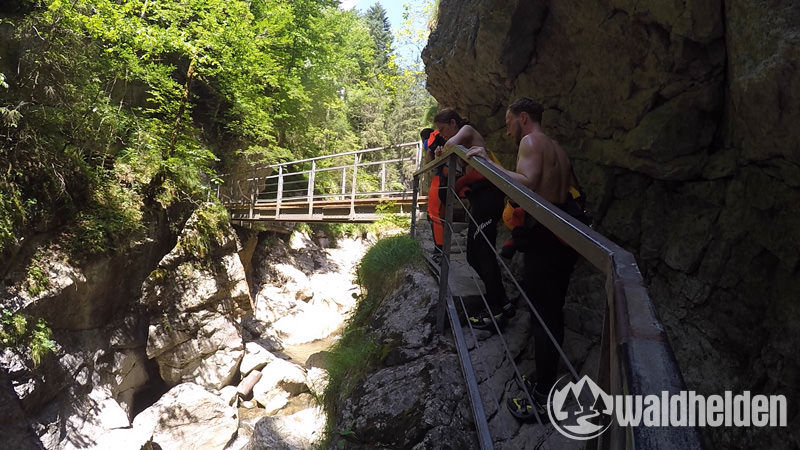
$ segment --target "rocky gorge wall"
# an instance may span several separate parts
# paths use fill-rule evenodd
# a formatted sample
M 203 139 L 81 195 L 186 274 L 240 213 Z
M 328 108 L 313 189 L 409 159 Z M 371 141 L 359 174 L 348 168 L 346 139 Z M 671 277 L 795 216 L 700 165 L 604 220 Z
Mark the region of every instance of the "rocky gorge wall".
M 796 125 L 800 118 L 800 4 L 790 1 L 716 0 L 686 2 L 607 0 L 599 2 L 555 1 L 441 0 L 435 25 L 423 54 L 430 91 L 442 107 L 454 107 L 469 117 L 510 168 L 517 148 L 504 136 L 504 108 L 517 97 L 528 96 L 544 103 L 543 128 L 568 150 L 588 197 L 598 231 L 634 253 L 662 318 L 688 387 L 707 394 L 726 390 L 786 394 L 789 406 L 789 428 L 773 430 L 709 430 L 713 441 L 720 446 L 760 444 L 774 449 L 800 445 L 798 405 L 800 377 L 797 349 L 800 345 L 800 285 L 797 281 L 800 240 L 800 134 Z
M 328 382 L 325 350 L 336 338 L 356 300 L 355 267 L 369 243 L 361 238 L 340 238 L 332 248 L 330 237 L 296 232 L 290 235 L 231 227 L 223 208 L 209 203 L 197 208 L 180 226 L 155 228 L 130 251 L 91 260 L 75 261 L 43 236 L 20 253 L 21 260 L 11 265 L 0 285 L 0 310 L 3 314 L 3 333 L 8 332 L 7 312 L 34 318 L 45 317 L 53 332 L 54 349 L 35 361 L 26 345 L 7 345 L 4 333 L 0 356 L 0 429 L 5 448 L 84 448 L 177 449 L 190 447 L 212 449 L 311 448 L 321 440 L 327 418 L 317 402 Z M 33 293 L 25 283 L 31 253 L 47 279 L 47 287 Z

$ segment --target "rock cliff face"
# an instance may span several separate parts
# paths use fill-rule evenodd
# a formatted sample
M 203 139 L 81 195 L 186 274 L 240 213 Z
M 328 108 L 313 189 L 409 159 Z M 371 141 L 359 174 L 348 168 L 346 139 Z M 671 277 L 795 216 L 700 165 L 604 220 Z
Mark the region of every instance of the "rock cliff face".
M 143 285 L 140 303 L 148 309 L 150 320 L 147 344 L 147 357 L 156 360 L 161 377 L 170 387 L 186 382 L 193 382 L 211 390 L 219 390 L 233 380 L 244 352 L 241 328 L 237 320 L 252 310 L 251 299 L 243 265 L 237 253 L 241 246 L 234 230 L 228 225 L 221 228 L 219 237 L 205 256 L 189 250 L 187 243 L 200 232 L 197 225 L 198 219 L 196 214 L 187 222 L 175 248 L 165 256 Z
M 389 349 L 381 368 L 365 377 L 340 406 L 340 411 L 335 420 L 337 428 L 352 431 L 347 436 L 335 437 L 329 448 L 439 448 L 443 445 L 449 448 L 476 448 L 477 439 L 471 420 L 467 394 L 457 356 L 451 344 L 435 331 L 436 297 L 437 287 L 430 275 L 405 268 L 402 285 L 394 290 L 380 303 L 370 321 L 369 330 L 381 346 Z
M 797 430 L 800 374 L 795 352 L 800 344 L 800 285 L 797 281 L 800 239 L 800 133 L 796 124 L 800 119 L 800 6 L 797 2 L 745 0 L 684 2 L 609 0 L 598 2 L 555 1 L 441 0 L 437 22 L 424 53 L 429 90 L 441 104 L 464 112 L 511 167 L 516 149 L 504 136 L 504 108 L 518 96 L 532 97 L 545 105 L 543 125 L 570 153 L 602 233 L 634 252 L 664 321 L 688 386 L 703 393 L 746 390 L 785 394 L 789 400 L 789 430 Z M 711 430 L 713 439 L 720 444 L 760 442 L 770 447 L 796 446 L 800 441 L 797 431 L 777 430 Z
M 166 252 L 176 241 L 166 233 L 151 232 L 151 238 L 133 246 L 129 252 L 81 264 L 71 261 L 53 244 L 42 241 L 19 255 L 23 263 L 12 266 L 0 291 L 0 310 L 47 318 L 57 346 L 55 352 L 44 356 L 38 366 L 23 347 L 4 347 L 0 353 L 0 390 L 5 398 L 15 398 L 6 415 L 0 415 L 0 428 L 11 444 L 27 448 L 139 448 L 151 441 L 170 449 L 168 432 L 191 435 L 194 431 L 183 428 L 176 422 L 169 422 L 166 431 L 155 425 L 164 409 L 174 403 L 168 395 L 161 400 L 168 406 L 152 406 L 137 424 L 133 417 L 173 385 L 173 397 L 185 398 L 200 420 L 204 411 L 223 418 L 216 448 L 222 448 L 237 430 L 236 410 L 218 399 L 211 406 L 205 397 L 217 397 L 208 392 L 199 397 L 194 391 L 217 391 L 233 380 L 243 354 L 243 342 L 237 318 L 252 310 L 243 266 L 237 254 L 240 244 L 227 220 L 217 236 L 207 242 L 208 255 L 197 255 L 186 242 L 199 242 L 196 214 L 186 222 L 174 250 Z M 24 266 L 32 258 L 49 280 L 39 291 L 26 286 Z M 193 416 L 181 413 L 178 422 L 194 423 Z M 225 410 L 224 418 L 215 411 Z

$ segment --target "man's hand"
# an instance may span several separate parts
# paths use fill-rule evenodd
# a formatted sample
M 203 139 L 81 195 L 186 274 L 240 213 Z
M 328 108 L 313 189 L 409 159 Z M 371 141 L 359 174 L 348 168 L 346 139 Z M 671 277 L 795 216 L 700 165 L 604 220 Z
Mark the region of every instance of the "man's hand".
M 488 155 L 486 149 L 483 147 L 471 147 L 467 152 L 465 157 L 470 158 L 474 156 L 480 156 L 488 160 Z

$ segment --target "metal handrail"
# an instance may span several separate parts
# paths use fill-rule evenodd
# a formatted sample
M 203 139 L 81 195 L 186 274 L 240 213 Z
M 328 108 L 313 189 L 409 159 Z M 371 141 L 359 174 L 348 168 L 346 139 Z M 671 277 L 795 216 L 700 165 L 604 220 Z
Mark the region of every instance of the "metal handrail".
M 261 166 L 259 166 L 236 172 L 231 172 L 219 175 L 222 177 L 238 174 L 277 168 L 283 166 L 312 162 L 346 156 L 356 155 L 396 148 L 398 149 L 406 147 L 416 146 L 420 143 L 415 141 L 394 145 L 381 147 L 377 147 L 347 152 L 320 156 L 298 160 L 284 162 Z
M 441 165 L 458 158 L 479 172 L 534 218 L 606 275 L 607 300 L 601 348 L 601 359 L 597 382 L 610 394 L 648 395 L 664 391 L 675 393 L 685 389 L 684 381 L 655 306 L 649 296 L 633 255 L 616 244 L 553 205 L 531 190 L 480 157 L 467 158 L 465 147 L 453 146 L 443 152 L 441 156 L 420 168 L 414 175 L 415 181 L 423 174 Z M 598 448 L 638 448 L 675 449 L 704 448 L 703 438 L 695 427 L 619 427 L 614 424 L 608 432 L 602 435 Z M 414 231 L 416 205 L 412 205 L 412 235 Z M 447 209 L 453 205 L 448 201 Z

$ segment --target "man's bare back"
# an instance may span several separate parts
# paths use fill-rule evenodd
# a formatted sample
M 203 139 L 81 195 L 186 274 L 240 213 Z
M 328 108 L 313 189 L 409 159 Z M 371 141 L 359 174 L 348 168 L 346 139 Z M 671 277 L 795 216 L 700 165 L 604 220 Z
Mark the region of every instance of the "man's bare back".
M 520 148 L 517 160 L 517 172 L 527 175 L 529 180 L 528 187 L 548 201 L 555 204 L 563 203 L 568 200 L 571 174 L 571 167 L 567 154 L 557 141 L 547 136 L 540 130 L 536 130 L 525 136 L 520 143 Z M 536 170 L 532 173 L 526 173 L 522 171 L 530 172 L 531 164 L 540 164 L 541 170 Z M 536 161 L 526 161 L 525 158 L 532 158 Z

